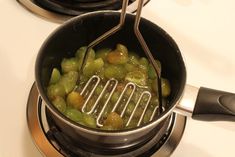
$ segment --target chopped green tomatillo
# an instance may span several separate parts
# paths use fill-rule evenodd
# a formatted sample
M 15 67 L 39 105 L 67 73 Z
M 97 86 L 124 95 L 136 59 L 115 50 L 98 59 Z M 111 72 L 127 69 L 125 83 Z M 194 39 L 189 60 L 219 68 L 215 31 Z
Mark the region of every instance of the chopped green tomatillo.
M 141 71 L 134 71 L 127 73 L 125 77 L 125 80 L 128 81 L 135 83 L 138 85 L 145 86 L 147 83 L 147 77 L 145 73 Z
M 104 72 L 105 77 L 109 79 L 114 78 L 118 79 L 119 80 L 124 78 L 126 74 L 126 70 L 125 70 L 124 66 L 120 65 L 111 65 L 113 64 L 109 65 L 108 68 L 107 66 Z
M 110 48 L 102 48 L 104 49 L 100 49 L 96 51 L 96 58 L 102 58 L 105 62 L 106 60 L 106 58 L 108 54 L 111 50 Z
M 52 100 L 54 99 L 58 96 L 63 97 L 65 97 L 65 93 L 66 94 L 64 86 L 60 85 L 62 84 L 56 83 L 58 84 L 53 84 L 48 86 L 47 89 L 47 95 L 51 101 Z
M 104 62 L 102 58 L 97 58 L 99 59 L 96 59 L 92 62 L 85 63 L 87 64 L 84 66 L 83 73 L 86 77 L 90 77 L 95 74 L 104 66 Z
M 78 79 L 78 72 L 75 71 L 71 71 L 63 75 L 62 76 L 59 82 L 57 83 L 60 84 L 64 87 L 66 94 L 70 93 L 75 87 L 76 85 L 76 83 Z
M 49 84 L 54 84 L 58 82 L 60 80 L 61 76 L 60 72 L 57 68 L 53 68 L 50 79 Z
M 147 71 L 149 66 L 149 62 L 148 62 L 147 58 L 143 57 L 141 57 L 139 61 L 140 67 L 142 69 Z
M 116 46 L 116 50 L 120 51 L 122 53 L 127 56 L 128 56 L 128 51 L 127 47 L 121 44 L 117 44 Z
M 162 78 L 161 81 L 162 95 L 164 97 L 166 97 L 170 95 L 170 84 L 168 80 L 164 78 Z
M 56 96 L 54 100 L 53 99 L 52 103 L 60 112 L 64 113 L 66 110 L 66 106 L 67 106 L 65 101 L 63 97 L 57 96 Z
M 84 46 L 80 48 L 79 48 L 75 54 L 76 59 L 77 57 L 78 63 L 78 70 L 80 70 L 84 59 L 84 63 L 85 61 L 85 55 L 87 48 L 88 47 Z M 86 56 L 87 58 L 86 63 L 83 64 L 85 64 L 89 62 L 92 62 L 95 58 L 95 51 L 93 49 L 89 49 L 91 50 L 87 52 L 87 56 Z
M 128 62 L 129 63 L 135 65 L 139 65 L 139 57 L 136 53 L 132 52 L 131 51 L 128 55 L 128 59 L 129 57 Z
M 83 122 L 83 116 L 81 112 L 76 109 L 71 108 L 67 108 L 65 112 L 65 116 L 72 120 L 76 122 L 80 122 L 78 123 Z
M 67 73 L 71 71 L 78 71 L 79 69 L 79 65 L 78 60 L 74 57 L 72 58 L 64 58 L 61 63 L 61 68 L 63 73 Z
M 95 128 L 96 126 L 96 122 L 94 118 L 92 116 L 85 113 L 83 113 L 83 119 L 84 125 L 88 126 L 89 127 Z

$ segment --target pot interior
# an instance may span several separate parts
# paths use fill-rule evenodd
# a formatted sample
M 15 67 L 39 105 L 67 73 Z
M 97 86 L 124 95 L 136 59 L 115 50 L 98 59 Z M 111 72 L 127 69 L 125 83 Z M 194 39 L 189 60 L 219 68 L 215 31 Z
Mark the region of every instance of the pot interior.
M 60 68 L 60 63 L 64 57 L 72 57 L 79 47 L 87 45 L 102 34 L 119 23 L 119 12 L 97 12 L 83 15 L 75 18 L 62 25 L 49 36 L 42 46 L 38 55 L 36 65 L 36 81 L 40 94 L 46 102 L 48 107 L 53 110 L 57 110 L 49 101 L 46 95 L 46 87 L 48 84 L 51 72 L 54 67 Z M 168 79 L 171 85 L 171 94 L 169 97 L 169 105 L 166 109 L 163 114 L 166 114 L 176 103 L 180 97 L 184 88 L 186 77 L 186 71 L 183 59 L 179 50 L 179 49 L 173 39 L 163 30 L 155 24 L 145 19 L 141 19 L 140 30 L 154 57 L 160 61 L 162 65 L 162 76 Z M 117 43 L 120 43 L 126 45 L 129 51 L 133 51 L 137 53 L 141 56 L 145 56 L 143 51 L 139 43 L 134 34 L 133 28 L 134 20 L 134 15 L 127 14 L 124 27 L 119 31 L 95 47 L 94 49 L 109 47 L 110 48 L 114 48 Z M 59 111 L 55 111 L 59 116 L 64 117 Z

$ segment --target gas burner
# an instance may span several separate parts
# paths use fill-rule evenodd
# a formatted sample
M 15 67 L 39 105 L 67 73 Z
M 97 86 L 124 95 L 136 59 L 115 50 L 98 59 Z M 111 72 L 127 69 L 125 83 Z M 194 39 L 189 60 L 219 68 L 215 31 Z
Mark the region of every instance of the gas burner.
M 124 157 L 135 156 L 158 157 L 156 156 L 166 157 L 170 156 L 177 146 L 181 139 L 185 128 L 186 122 L 186 117 L 175 113 L 172 114 L 166 130 L 164 135 L 160 138 L 155 136 L 147 142 L 140 147 L 139 147 L 134 150 L 129 151 L 122 154 L 116 155 L 112 155 L 96 154 L 83 149 L 77 145 L 76 146 L 71 143 L 68 137 L 61 132 L 54 124 L 52 119 L 47 115 L 47 108 L 39 95 L 35 82 L 31 89 L 28 100 L 27 107 L 27 120 L 29 129 L 36 146 L 37 146 L 39 150 L 44 156 L 49 157 L 70 157 L 79 156 L 84 157 L 88 156 L 99 157 Z
M 83 14 L 89 12 L 93 11 L 106 10 L 120 10 L 121 8 L 121 0 L 17 0 L 17 1 L 30 11 L 48 20 L 58 23 L 62 23 L 67 20 L 75 16 Z M 130 0 L 127 10 L 127 11 L 131 13 L 136 11 L 138 5 L 136 0 Z M 146 4 L 151 0 L 145 0 L 144 3 Z

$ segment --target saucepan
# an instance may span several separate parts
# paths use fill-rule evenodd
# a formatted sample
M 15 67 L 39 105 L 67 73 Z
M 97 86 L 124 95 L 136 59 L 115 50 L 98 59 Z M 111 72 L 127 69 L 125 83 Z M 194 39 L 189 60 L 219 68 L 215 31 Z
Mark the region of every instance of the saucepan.
M 161 61 L 163 69 L 162 76 L 169 79 L 171 86 L 171 93 L 169 97 L 169 103 L 165 108 L 164 112 L 154 118 L 154 120 L 142 126 L 130 129 L 115 131 L 100 130 L 86 127 L 72 121 L 58 111 L 49 100 L 46 94 L 46 90 L 50 77 L 51 72 L 54 67 L 60 67 L 61 60 L 65 57 L 69 57 L 73 56 L 75 51 L 80 47 L 86 45 L 111 28 L 118 25 L 120 13 L 113 11 L 100 11 L 85 14 L 74 18 L 66 22 L 54 31 L 44 42 L 40 49 L 36 59 L 35 74 L 37 87 L 42 98 L 48 109 L 48 114 L 54 121 L 58 128 L 75 143 L 80 143 L 85 149 L 89 147 L 95 152 L 101 150 L 106 153 L 111 152 L 121 153 L 121 152 L 136 148 L 156 135 L 160 137 L 166 130 L 173 112 L 179 112 L 185 114 L 191 114 L 192 118 L 203 120 L 218 120 L 235 121 L 235 94 L 202 87 L 198 88 L 186 84 L 186 70 L 185 63 L 179 48 L 176 43 L 170 35 L 160 27 L 146 19 L 142 18 L 140 24 L 140 30 L 154 57 Z M 103 47 L 114 47 L 117 43 L 121 43 L 125 45 L 130 49 L 138 53 L 143 56 L 144 54 L 142 49 L 134 35 L 133 28 L 135 16 L 131 14 L 127 14 L 125 24 L 122 29 L 98 45 L 96 48 Z

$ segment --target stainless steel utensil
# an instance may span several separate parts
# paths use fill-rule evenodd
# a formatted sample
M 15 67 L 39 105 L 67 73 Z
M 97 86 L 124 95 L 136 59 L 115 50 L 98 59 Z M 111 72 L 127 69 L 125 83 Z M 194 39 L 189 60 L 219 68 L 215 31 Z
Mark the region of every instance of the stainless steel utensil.
M 143 9 L 144 0 L 139 0 L 138 5 L 137 12 L 135 18 L 134 28 L 133 29 L 137 38 L 150 62 L 153 66 L 157 74 L 158 86 L 159 93 L 158 91 L 159 106 L 156 106 L 153 111 L 151 116 L 150 121 L 152 120 L 158 108 L 159 114 L 161 113 L 163 109 L 162 105 L 161 88 L 161 69 L 156 63 L 152 55 L 150 50 L 147 45 L 144 39 L 139 30 L 139 26 L 141 15 L 142 7 Z M 126 11 L 128 4 L 129 0 L 123 0 L 122 9 L 120 17 L 119 24 L 114 27 L 100 36 L 88 45 L 87 49 L 84 56 L 81 68 L 78 72 L 82 72 L 85 65 L 87 59 L 87 55 L 90 50 L 91 49 L 107 38 L 115 33 L 120 30 L 125 23 Z M 101 110 L 96 121 L 97 126 L 101 127 L 104 125 L 100 123 L 100 119 L 117 85 L 118 81 L 116 79 L 112 79 L 108 81 L 107 82 L 105 86 L 105 87 L 98 98 L 95 102 L 90 111 L 87 112 L 87 114 L 92 114 L 98 103 L 103 94 L 108 86 L 109 86 L 110 82 L 115 81 L 115 87 L 114 85 L 112 91 L 110 94 L 104 105 L 103 105 Z M 141 98 L 145 95 L 148 95 L 148 101 L 147 101 L 144 109 L 138 121 L 137 126 L 139 126 L 140 125 L 142 121 L 150 101 L 151 97 L 151 93 L 148 91 L 144 91 L 140 96 L 137 103 L 136 104 L 134 109 L 125 125 L 128 126 L 133 117 L 134 114 L 140 103 Z M 127 84 L 126 85 L 120 96 L 118 100 L 114 106 L 111 112 L 114 112 L 118 105 L 123 95 L 128 87 L 131 86 L 133 87 L 133 91 L 131 95 L 126 103 L 120 116 L 123 117 L 124 114 L 129 102 L 131 99 L 133 95 L 137 85 L 131 82 Z M 85 110 L 87 103 L 90 99 L 94 92 L 100 81 L 100 77 L 93 75 L 95 76 L 91 77 L 85 86 L 81 93 L 83 95 L 84 92 L 93 80 L 95 79 L 97 80 L 93 89 L 89 95 L 87 99 L 86 99 L 82 109 L 82 112 L 86 112 Z
M 113 94 L 118 84 L 118 80 L 114 79 L 111 79 L 107 81 L 105 85 L 100 94 L 89 111 L 86 110 L 87 105 L 94 93 L 101 80 L 99 76 L 95 75 L 93 75 L 87 82 L 81 92 L 81 95 L 84 96 L 87 90 L 91 89 L 91 91 L 88 91 L 87 98 L 84 103 L 82 108 L 82 112 L 84 112 L 88 114 L 90 114 L 94 113 L 95 109 L 97 106 L 99 102 L 104 95 L 108 88 L 111 87 L 111 92 L 109 92 L 109 95 L 105 101 L 100 111 L 97 116 L 96 123 L 98 127 L 102 127 L 103 125 L 101 121 L 100 121 L 102 116 L 104 113 L 105 109 L 110 101 L 111 97 Z M 125 85 L 125 86 L 119 97 L 116 102 L 112 108 L 111 112 L 115 112 L 124 96 L 124 95 L 129 87 L 129 90 L 131 87 L 131 92 L 126 102 L 120 115 L 122 117 L 123 117 L 131 99 L 133 98 L 134 93 L 136 90 L 136 88 L 145 88 L 143 87 L 131 82 L 130 82 Z M 140 125 L 143 120 L 145 114 L 149 105 L 149 103 L 152 97 L 151 93 L 149 91 L 145 90 L 140 95 L 136 104 L 135 103 L 135 107 L 130 115 L 126 124 L 125 123 L 126 128 L 130 123 L 136 111 L 140 104 L 140 103 L 144 96 L 145 96 L 145 105 L 142 113 L 138 121 L 137 126 L 141 126 Z M 150 121 L 152 120 L 159 106 L 156 106 L 152 112 L 151 116 L 149 120 Z

